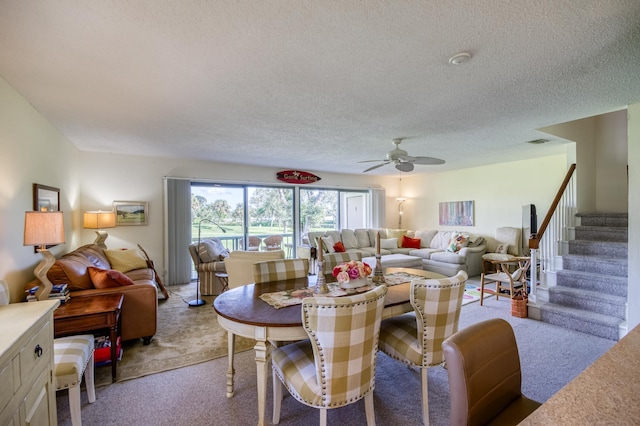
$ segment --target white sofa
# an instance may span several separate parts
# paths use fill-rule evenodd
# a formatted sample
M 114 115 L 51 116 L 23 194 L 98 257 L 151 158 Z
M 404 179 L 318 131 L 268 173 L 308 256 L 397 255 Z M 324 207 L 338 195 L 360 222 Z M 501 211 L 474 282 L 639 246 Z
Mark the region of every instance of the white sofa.
M 364 257 L 374 256 L 376 252 L 376 239 L 379 232 L 383 247 L 390 242 L 390 238 L 397 238 L 401 245 L 402 235 L 420 239 L 420 248 L 405 248 L 401 247 L 381 248 L 380 252 L 383 257 L 390 254 L 400 254 L 421 257 L 423 269 L 449 276 L 454 276 L 458 271 L 463 270 L 470 276 L 479 275 L 482 271 L 482 256 L 486 251 L 485 241 L 484 237 L 470 233 L 468 245 L 455 252 L 446 251 L 454 231 L 425 230 L 415 231 L 383 228 L 379 229 L 363 229 L 321 232 L 310 232 L 308 236 L 309 246 L 299 246 L 297 252 L 299 257 L 310 258 L 310 247 L 317 247 L 317 238 L 330 236 L 333 243 L 342 242 L 346 252 L 358 253 Z M 329 251 L 333 250 L 332 246 Z

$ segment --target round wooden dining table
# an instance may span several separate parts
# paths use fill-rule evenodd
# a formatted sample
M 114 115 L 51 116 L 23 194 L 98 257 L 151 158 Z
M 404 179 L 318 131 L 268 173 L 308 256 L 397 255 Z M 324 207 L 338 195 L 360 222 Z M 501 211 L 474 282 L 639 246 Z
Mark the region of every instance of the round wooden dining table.
M 228 290 L 216 297 L 214 304 L 220 326 L 228 331 L 228 362 L 226 395 L 230 399 L 234 394 L 234 348 L 236 335 L 256 340 L 254 348 L 257 372 L 258 410 L 258 425 L 265 425 L 266 388 L 271 346 L 270 342 L 289 342 L 309 338 L 302 325 L 300 304 L 285 307 L 277 309 L 261 299 L 260 294 L 305 288 L 312 285 L 307 277 L 298 279 L 246 285 Z M 410 282 L 388 286 L 382 318 L 387 318 L 413 311 L 410 301 Z M 385 274 L 402 272 L 427 278 L 439 279 L 446 276 L 427 271 L 405 268 L 386 268 Z

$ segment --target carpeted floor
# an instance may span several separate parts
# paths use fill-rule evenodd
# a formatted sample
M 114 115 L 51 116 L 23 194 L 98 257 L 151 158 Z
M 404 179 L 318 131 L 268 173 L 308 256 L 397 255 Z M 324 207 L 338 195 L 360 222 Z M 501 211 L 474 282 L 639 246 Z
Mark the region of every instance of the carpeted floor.
M 157 333 L 149 345 L 143 345 L 141 339 L 123 344 L 123 356 L 117 367 L 117 382 L 199 363 L 227 356 L 227 332 L 219 326 L 212 303 L 214 296 L 201 296 L 207 302 L 205 306 L 191 307 L 186 303 L 195 298 L 195 284 L 167 287 L 171 297 L 167 300 L 159 300 Z M 96 367 L 96 387 L 111 384 L 111 366 Z M 236 352 L 253 348 L 254 340 L 236 337 Z
M 254 351 L 245 351 L 235 356 L 236 382 L 234 398 L 227 399 L 225 395 L 227 357 L 220 358 L 190 366 L 102 387 L 96 390 L 97 398 L 96 403 L 88 404 L 86 392 L 82 392 L 82 421 L 87 425 L 153 424 L 158 425 L 244 425 L 257 423 L 257 402 Z M 483 307 L 476 303 L 466 304 L 461 310 L 460 329 L 487 318 L 502 317 L 513 326 L 519 348 L 522 365 L 524 394 L 543 403 L 609 349 L 616 342 L 533 320 L 511 317 L 509 299 L 487 298 Z M 380 352 L 376 368 L 376 387 L 374 394 L 376 421 L 379 426 L 392 425 L 421 425 L 420 398 L 420 375 L 417 370 L 406 368 Z M 430 422 L 436 426 L 449 424 L 449 391 L 446 371 L 441 367 L 429 368 L 429 388 Z M 317 410 L 300 403 L 285 393 L 280 424 L 285 425 L 317 424 L 319 418 Z M 328 411 L 328 423 L 336 425 L 366 425 L 364 404 L 362 400 L 348 406 Z M 61 426 L 70 425 L 67 393 L 61 392 L 57 397 L 58 420 Z M 269 377 L 266 412 L 267 424 L 271 424 L 271 378 Z

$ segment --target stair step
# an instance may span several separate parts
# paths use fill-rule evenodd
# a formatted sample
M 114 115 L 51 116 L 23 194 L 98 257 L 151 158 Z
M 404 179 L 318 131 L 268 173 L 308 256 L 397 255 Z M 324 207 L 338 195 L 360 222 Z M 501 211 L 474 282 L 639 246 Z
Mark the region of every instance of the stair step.
M 569 254 L 598 255 L 604 254 L 609 257 L 628 257 L 628 242 L 599 241 L 577 240 L 568 240 Z
M 589 226 L 575 226 L 575 239 L 578 240 L 601 241 L 618 242 L 628 242 L 628 228 L 624 227 L 611 227 Z
M 542 321 L 569 329 L 617 341 L 619 338 L 619 325 L 624 321 L 618 318 L 574 308 L 562 306 L 551 303 L 543 303 L 539 305 L 541 318 Z
M 627 257 L 622 258 L 616 257 L 609 257 L 589 255 L 578 255 L 571 254 L 562 256 L 563 265 L 563 269 L 568 270 L 581 271 L 623 277 L 628 277 L 628 272 Z
M 567 270 L 565 269 L 556 271 L 556 286 L 563 287 L 573 288 L 590 291 L 596 291 L 626 298 L 628 290 L 628 281 L 627 277 L 623 277 L 593 273 L 576 270 Z
M 626 306 L 626 297 L 613 295 L 606 293 L 559 286 L 549 287 L 549 301 L 555 304 L 589 311 L 623 319 L 625 318 Z
M 581 225 L 588 226 L 622 227 L 628 227 L 628 213 L 579 213 L 575 215 L 581 218 Z

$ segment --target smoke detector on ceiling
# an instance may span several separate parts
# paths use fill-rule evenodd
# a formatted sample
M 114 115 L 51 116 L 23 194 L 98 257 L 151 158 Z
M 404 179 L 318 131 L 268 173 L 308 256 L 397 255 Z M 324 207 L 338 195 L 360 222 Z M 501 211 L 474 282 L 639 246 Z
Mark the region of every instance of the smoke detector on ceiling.
M 471 54 L 467 52 L 462 52 L 453 56 L 449 59 L 449 63 L 453 65 L 459 65 L 466 62 L 471 58 Z

